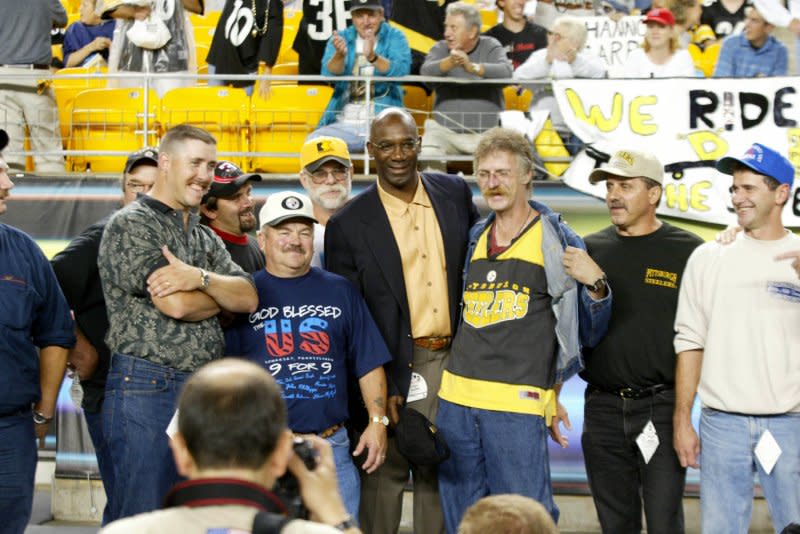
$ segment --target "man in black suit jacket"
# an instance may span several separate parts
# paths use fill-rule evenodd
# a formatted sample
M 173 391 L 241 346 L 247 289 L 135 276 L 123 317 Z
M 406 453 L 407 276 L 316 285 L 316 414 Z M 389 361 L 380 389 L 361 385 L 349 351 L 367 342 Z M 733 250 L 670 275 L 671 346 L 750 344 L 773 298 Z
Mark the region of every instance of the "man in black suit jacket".
M 461 275 L 465 257 L 469 227 L 479 219 L 469 186 L 460 177 L 436 173 L 419 173 L 416 168 L 421 143 L 413 118 L 403 109 L 389 108 L 377 115 L 372 125 L 367 147 L 376 164 L 377 182 L 342 208 L 327 223 L 325 239 L 326 268 L 351 280 L 362 294 L 393 357 L 386 369 L 388 388 L 388 411 L 393 425 L 399 420 L 398 408 L 404 404 L 435 420 L 440 379 L 449 355 L 450 343 L 460 316 Z M 362 476 L 360 519 L 363 530 L 375 534 L 395 534 L 399 527 L 403 489 L 411 469 L 414 481 L 414 531 L 425 534 L 444 532 L 438 494 L 435 468 L 412 465 L 398 452 L 394 439 L 390 437 L 386 463 L 374 474 Z

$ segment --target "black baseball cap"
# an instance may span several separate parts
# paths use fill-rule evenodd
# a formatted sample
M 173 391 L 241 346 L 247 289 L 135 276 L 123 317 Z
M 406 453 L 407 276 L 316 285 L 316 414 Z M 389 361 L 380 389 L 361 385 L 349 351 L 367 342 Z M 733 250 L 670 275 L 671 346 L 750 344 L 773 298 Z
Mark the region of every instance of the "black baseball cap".
M 350 10 L 351 14 L 354 11 L 364 9 L 376 10 L 383 9 L 383 5 L 381 4 L 380 0 L 352 0 L 351 3 Z
M 130 173 L 136 166 L 145 164 L 158 167 L 158 153 L 157 149 L 150 147 L 146 147 L 130 154 L 127 159 L 124 170 L 125 174 Z
M 246 174 L 237 166 L 231 162 L 227 161 L 219 161 L 215 167 L 213 180 L 208 192 L 203 199 L 204 204 L 209 197 L 223 198 L 235 195 L 244 184 L 249 181 L 262 181 L 262 176 L 259 174 Z

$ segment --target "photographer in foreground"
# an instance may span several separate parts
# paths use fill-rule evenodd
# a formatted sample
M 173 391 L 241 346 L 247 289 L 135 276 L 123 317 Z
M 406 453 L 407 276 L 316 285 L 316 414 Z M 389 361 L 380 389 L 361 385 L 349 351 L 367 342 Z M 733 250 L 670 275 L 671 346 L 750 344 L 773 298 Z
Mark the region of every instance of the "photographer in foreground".
M 339 532 L 358 533 L 339 496 L 332 452 L 326 441 L 313 435 L 306 439 L 318 455 L 316 467 L 309 472 L 300 458 L 292 454 L 293 438 L 286 425 L 287 413 L 279 387 L 268 373 L 257 365 L 237 359 L 224 359 L 205 365 L 187 381 L 179 401 L 178 431 L 170 441 L 178 471 L 189 480 L 176 485 L 167 497 L 164 509 L 139 515 L 112 523 L 101 531 L 105 534 L 175 532 L 204 534 L 211 529 L 251 531 L 257 516 L 261 527 L 257 532 L 280 532 L 284 534 L 335 534 Z M 288 468 L 298 479 L 302 498 L 315 522 L 286 519 L 284 505 L 268 490 Z

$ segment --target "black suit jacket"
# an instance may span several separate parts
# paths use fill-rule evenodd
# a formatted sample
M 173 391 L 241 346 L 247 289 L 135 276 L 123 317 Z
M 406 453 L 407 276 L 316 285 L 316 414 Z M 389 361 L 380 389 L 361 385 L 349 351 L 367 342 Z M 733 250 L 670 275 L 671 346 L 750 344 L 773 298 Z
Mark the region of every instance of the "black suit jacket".
M 327 270 L 342 275 L 353 282 L 365 300 L 393 358 L 386 368 L 389 395 L 407 396 L 410 383 L 413 342 L 411 337 L 410 316 L 401 258 L 388 217 L 378 195 L 377 187 L 374 183 L 332 216 L 325 228 L 325 258 Z M 422 173 L 422 182 L 431 201 L 442 235 L 446 265 L 451 329 L 454 335 L 459 318 L 462 283 L 462 270 L 465 259 L 469 229 L 480 216 L 472 200 L 472 193 L 467 183 L 460 177 L 437 173 Z

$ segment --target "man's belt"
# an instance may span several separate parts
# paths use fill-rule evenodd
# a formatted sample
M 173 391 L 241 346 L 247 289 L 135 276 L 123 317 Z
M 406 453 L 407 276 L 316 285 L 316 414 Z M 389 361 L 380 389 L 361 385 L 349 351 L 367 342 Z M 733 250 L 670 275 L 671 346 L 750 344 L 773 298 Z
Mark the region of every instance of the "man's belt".
M 10 68 L 30 70 L 49 70 L 50 65 L 46 64 L 0 64 L 0 67 L 5 68 Z
M 315 434 L 324 439 L 328 438 L 337 432 L 341 428 L 344 426 L 344 422 L 340 422 L 320 432 L 313 432 L 315 431 L 307 432 L 295 432 L 295 434 Z
M 590 384 L 589 387 L 590 391 L 598 391 L 618 396 L 622 398 L 636 400 L 651 397 L 661 392 L 674 389 L 674 385 L 670 384 L 658 384 L 653 386 L 642 388 L 637 388 L 629 387 L 617 389 L 607 389 L 598 387 Z
M 437 336 L 433 336 L 427 337 L 414 338 L 413 341 L 414 345 L 431 351 L 436 351 L 444 349 L 450 346 L 452 339 L 451 337 Z

